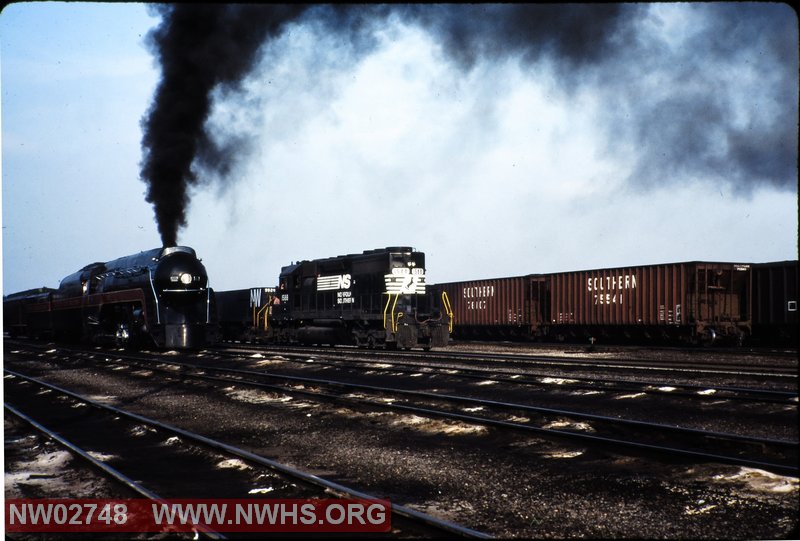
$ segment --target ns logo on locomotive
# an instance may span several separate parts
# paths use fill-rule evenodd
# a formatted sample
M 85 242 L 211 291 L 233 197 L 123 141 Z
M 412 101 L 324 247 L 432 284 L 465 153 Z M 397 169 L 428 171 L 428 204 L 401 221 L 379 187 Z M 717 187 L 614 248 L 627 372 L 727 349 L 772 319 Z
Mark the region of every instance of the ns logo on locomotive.
M 4 328 L 12 337 L 22 335 L 60 340 L 115 344 L 121 346 L 183 348 L 200 347 L 216 340 L 214 316 L 213 293 L 209 287 L 206 270 L 193 249 L 185 246 L 172 246 L 149 250 L 107 262 L 93 263 L 62 279 L 57 289 L 43 288 L 21 292 L 4 297 Z

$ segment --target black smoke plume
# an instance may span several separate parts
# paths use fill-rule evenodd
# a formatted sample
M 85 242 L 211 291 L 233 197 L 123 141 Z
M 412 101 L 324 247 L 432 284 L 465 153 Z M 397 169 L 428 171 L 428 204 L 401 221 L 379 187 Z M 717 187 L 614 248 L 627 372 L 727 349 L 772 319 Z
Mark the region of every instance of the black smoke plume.
M 224 177 L 230 170 L 242 141 L 236 139 L 222 140 L 212 138 L 205 130 L 215 89 L 235 88 L 250 71 L 262 44 L 281 33 L 286 24 L 304 17 L 322 24 L 326 30 L 348 37 L 360 52 L 367 52 L 372 44 L 368 29 L 392 14 L 419 24 L 439 35 L 452 58 L 468 69 L 479 57 L 520 53 L 532 59 L 544 54 L 555 54 L 578 66 L 599 56 L 615 37 L 625 9 L 619 6 L 575 6 L 572 10 L 556 6 L 542 6 L 370 5 L 317 5 L 310 9 L 305 5 L 278 5 L 179 4 L 155 6 L 163 21 L 148 37 L 148 43 L 161 65 L 162 76 L 150 109 L 142 121 L 144 134 L 141 176 L 148 186 L 147 201 L 153 204 L 163 245 L 176 245 L 178 230 L 185 225 L 190 188 L 200 182 L 198 168 Z
M 178 229 L 185 225 L 190 187 L 211 177 L 226 178 L 247 148 L 245 137 L 227 133 L 213 137 L 205 130 L 215 92 L 235 91 L 258 60 L 260 47 L 279 35 L 292 23 L 310 23 L 349 42 L 356 54 L 367 54 L 376 43 L 372 32 L 393 17 L 425 29 L 438 40 L 449 59 L 467 72 L 479 62 L 516 58 L 529 65 L 546 59 L 554 69 L 565 92 L 589 87 L 607 103 L 606 122 L 609 150 L 627 146 L 636 148 L 628 185 L 641 190 L 687 178 L 716 178 L 745 195 L 760 185 L 795 189 L 797 161 L 797 17 L 788 6 L 777 4 L 717 3 L 684 5 L 702 24 L 683 35 L 685 28 L 676 29 L 685 42 L 676 53 L 660 38 L 651 38 L 648 28 L 661 23 L 651 4 L 624 4 L 515 4 L 239 5 L 218 4 L 157 6 L 163 21 L 147 38 L 162 67 L 162 78 L 150 109 L 144 120 L 142 178 L 148 185 L 147 200 L 153 203 L 164 245 L 176 244 Z M 728 89 L 731 67 L 743 54 L 751 59 L 750 79 L 765 78 L 763 85 L 749 83 L 757 92 L 743 121 L 742 107 Z M 664 79 L 662 86 L 648 86 L 648 79 Z
M 198 182 L 198 176 L 192 166 L 199 154 L 225 171 L 225 153 L 203 129 L 210 112 L 212 91 L 218 87 L 235 87 L 251 68 L 259 47 L 272 35 L 278 33 L 286 22 L 294 19 L 307 8 L 301 5 L 264 6 L 254 5 L 176 4 L 153 7 L 162 15 L 162 22 L 148 37 L 148 43 L 160 62 L 162 74 L 152 106 L 143 120 L 143 159 L 141 165 L 141 177 L 148 184 L 147 201 L 153 204 L 163 246 L 176 245 L 178 229 L 185 225 L 190 187 Z

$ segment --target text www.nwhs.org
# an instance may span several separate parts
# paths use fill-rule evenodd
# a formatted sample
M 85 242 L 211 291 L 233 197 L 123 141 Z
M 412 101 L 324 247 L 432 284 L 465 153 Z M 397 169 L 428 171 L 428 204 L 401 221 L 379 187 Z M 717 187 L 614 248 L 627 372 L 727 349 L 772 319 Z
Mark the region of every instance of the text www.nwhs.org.
M 281 500 L 232 499 L 220 500 L 180 500 L 158 501 L 143 499 L 121 500 L 42 500 L 19 499 L 6 501 L 6 532 L 124 532 L 192 531 L 202 527 L 222 532 L 388 532 L 391 526 L 391 504 L 384 500 L 303 499 Z

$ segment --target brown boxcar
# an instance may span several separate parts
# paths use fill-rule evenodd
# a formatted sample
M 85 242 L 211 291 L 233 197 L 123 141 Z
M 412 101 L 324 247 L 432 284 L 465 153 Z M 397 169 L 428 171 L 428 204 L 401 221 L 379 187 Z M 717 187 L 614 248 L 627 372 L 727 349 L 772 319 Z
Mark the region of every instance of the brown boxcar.
M 798 347 L 798 260 L 755 264 L 753 266 L 752 290 L 753 296 L 752 317 L 754 342 L 761 345 L 786 345 Z
M 751 322 L 749 301 L 751 264 L 705 262 L 688 262 L 549 274 L 550 298 L 549 320 L 532 321 L 539 334 L 559 338 L 611 340 L 615 339 L 713 342 L 723 339 L 729 342 L 740 342 L 751 333 Z

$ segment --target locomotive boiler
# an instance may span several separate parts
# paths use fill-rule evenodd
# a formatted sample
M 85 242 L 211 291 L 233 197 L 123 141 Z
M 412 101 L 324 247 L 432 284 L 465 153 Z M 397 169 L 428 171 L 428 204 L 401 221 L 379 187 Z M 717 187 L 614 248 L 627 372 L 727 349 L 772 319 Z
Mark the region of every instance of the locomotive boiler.
M 62 279 L 57 289 L 41 288 L 4 297 L 4 325 L 12 336 L 18 335 L 95 343 L 109 343 L 127 347 L 147 347 L 186 348 L 199 347 L 215 341 L 215 312 L 213 292 L 209 287 L 206 270 L 193 249 L 185 246 L 173 246 L 149 250 L 107 262 L 93 263 Z
M 226 338 L 254 339 L 279 343 L 324 344 L 342 344 L 373 348 L 424 348 L 439 347 L 448 345 L 451 319 L 446 301 L 430 294 L 427 288 L 424 254 L 409 247 L 390 247 L 329 258 L 297 262 L 282 268 L 277 289 L 263 288 L 218 292 L 220 325 Z

